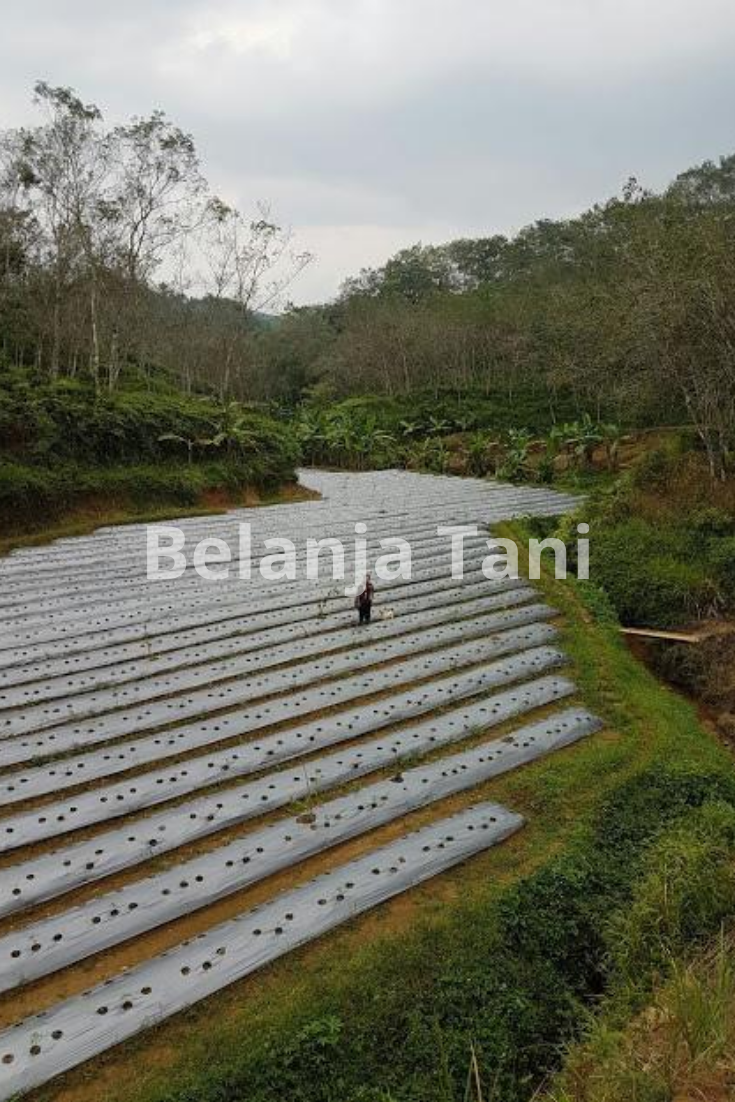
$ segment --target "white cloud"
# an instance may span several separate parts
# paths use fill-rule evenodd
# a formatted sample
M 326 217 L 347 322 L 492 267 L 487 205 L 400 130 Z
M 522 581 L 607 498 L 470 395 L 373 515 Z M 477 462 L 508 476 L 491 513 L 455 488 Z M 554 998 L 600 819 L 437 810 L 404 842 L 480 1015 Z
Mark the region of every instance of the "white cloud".
M 566 215 L 616 190 L 631 172 L 656 186 L 692 162 L 735 148 L 731 114 L 734 90 L 735 5 L 729 0 L 413 0 L 180 0 L 166 5 L 134 0 L 115 6 L 92 0 L 27 0 L 3 13 L 4 37 L 0 47 L 0 126 L 29 119 L 28 92 L 36 77 L 71 85 L 109 110 L 112 119 L 161 107 L 195 135 L 213 186 L 244 205 L 264 197 L 320 258 L 298 289 L 298 298 L 323 297 L 346 275 L 415 240 L 511 230 L 538 216 Z
M 256 90 L 264 76 L 302 85 L 302 93 L 360 103 L 368 91 L 372 102 L 470 68 L 483 68 L 489 77 L 507 76 L 564 83 L 613 80 L 700 57 L 735 37 L 735 8 L 729 0 L 528 0 L 358 0 L 252 0 L 234 3 L 223 0 L 201 0 L 198 10 L 190 16 L 188 33 L 170 38 L 170 46 L 182 70 L 205 71 L 215 60 L 232 74 L 239 69 L 239 87 Z M 267 106 L 268 95 L 255 101 L 260 108 Z
M 183 47 L 195 51 L 207 51 L 214 47 L 224 47 L 239 56 L 255 53 L 271 55 L 280 61 L 288 61 L 293 55 L 302 19 L 294 12 L 271 12 L 249 17 L 220 17 L 212 18 L 211 13 L 201 14 L 193 21 L 194 28 L 184 41 Z

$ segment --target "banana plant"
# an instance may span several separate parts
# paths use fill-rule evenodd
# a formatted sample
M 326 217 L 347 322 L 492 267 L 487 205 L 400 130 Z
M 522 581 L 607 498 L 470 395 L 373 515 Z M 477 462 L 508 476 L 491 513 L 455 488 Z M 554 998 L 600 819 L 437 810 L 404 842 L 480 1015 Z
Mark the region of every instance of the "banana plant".
M 475 413 L 468 411 L 463 411 L 455 419 L 456 428 L 461 432 L 466 432 L 476 428 L 478 421 L 477 415 Z
M 498 477 L 512 481 L 524 480 L 529 477 L 532 471 L 529 459 L 531 446 L 535 443 L 533 435 L 528 429 L 509 429 L 506 438 L 503 457 L 496 471 Z
M 569 425 L 554 425 L 548 433 L 544 440 L 544 452 L 540 461 L 538 473 L 540 481 L 549 483 L 553 481 L 556 470 L 556 462 L 559 456 L 569 452 Z
M 260 441 L 241 405 L 236 402 L 230 402 L 224 409 L 217 422 L 217 430 L 212 440 L 213 447 L 226 447 L 227 451 L 256 452 L 261 450 Z
M 476 477 L 484 477 L 493 467 L 493 459 L 499 445 L 497 440 L 492 440 L 485 434 L 481 432 L 476 432 L 469 439 L 467 447 L 468 469 L 469 473 Z
M 436 437 L 430 437 L 413 444 L 407 453 L 407 464 L 411 469 L 427 471 L 434 473 L 445 473 L 449 459 L 449 452 L 443 440 Z
M 445 418 L 440 418 L 430 415 L 427 421 L 427 429 L 430 435 L 437 436 L 444 435 L 452 431 L 453 427 L 453 422 Z
M 192 464 L 195 450 L 201 450 L 207 448 L 214 448 L 220 446 L 217 437 L 208 438 L 188 437 L 173 433 L 166 433 L 158 437 L 158 442 L 174 442 L 182 444 L 187 448 L 188 458 L 188 463 Z
M 607 470 L 614 471 L 618 470 L 619 458 L 619 452 L 622 435 L 620 426 L 614 423 L 600 423 L 599 429 L 605 451 Z
M 313 463 L 318 462 L 323 456 L 326 442 L 322 417 L 317 413 L 310 411 L 303 411 L 299 419 L 296 429 L 298 439 L 304 451 L 305 456 L 308 462 Z
M 602 435 L 599 427 L 588 413 L 585 413 L 582 418 L 577 424 L 577 437 L 575 449 L 575 454 L 582 466 L 588 468 L 592 466 L 592 461 L 595 449 L 602 443 Z
M 422 423 L 418 421 L 403 420 L 399 422 L 399 427 L 404 438 L 410 438 L 415 436 L 422 430 Z
M 362 430 L 358 453 L 361 465 L 367 462 L 379 463 L 386 458 L 390 458 L 395 452 L 396 439 L 392 434 L 380 428 L 375 418 L 371 417 L 366 422 Z

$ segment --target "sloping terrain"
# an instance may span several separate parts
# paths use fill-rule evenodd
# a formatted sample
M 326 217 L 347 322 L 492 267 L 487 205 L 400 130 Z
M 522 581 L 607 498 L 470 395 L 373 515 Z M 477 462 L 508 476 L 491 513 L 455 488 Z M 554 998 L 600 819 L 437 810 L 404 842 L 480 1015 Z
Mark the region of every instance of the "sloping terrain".
M 323 495 L 318 501 L 181 521 L 189 565 L 176 581 L 146 581 L 146 528 L 117 528 L 12 555 L 0 563 L 0 1021 L 0 1099 L 37 1086 L 357 915 L 507 838 L 523 825 L 519 814 L 493 803 L 472 804 L 473 787 L 593 733 L 600 723 L 577 703 L 556 638 L 555 613 L 524 580 L 487 580 L 480 567 L 488 551 L 487 525 L 516 516 L 556 514 L 574 505 L 573 499 L 547 490 L 394 472 L 355 475 L 309 472 L 304 481 Z M 347 549 L 348 576 L 354 560 L 355 524 L 365 524 L 370 568 L 383 538 L 400 536 L 412 546 L 413 577 L 379 582 L 372 624 L 360 628 L 344 583 L 305 578 L 305 540 L 339 537 Z M 297 547 L 296 581 L 240 576 L 239 524 L 251 525 L 254 564 L 269 538 L 289 538 Z M 204 537 L 225 539 L 235 558 L 228 580 L 203 580 L 192 567 L 193 546 Z M 370 832 L 427 806 L 436 813 L 432 821 L 384 845 L 370 843 Z M 449 537 L 436 528 L 464 523 L 484 529 L 465 540 L 465 576 L 452 577 Z M 292 868 L 295 886 L 250 903 L 244 890 Z M 318 878 L 296 883 L 299 863 L 322 852 L 328 861 Z M 168 926 L 185 915 L 193 919 L 189 941 L 165 940 Z M 365 853 L 340 862 L 339 844 L 365 836 Z M 213 903 L 233 897 L 228 921 L 208 919 Z M 461 796 L 465 805 L 448 816 L 441 801 Z

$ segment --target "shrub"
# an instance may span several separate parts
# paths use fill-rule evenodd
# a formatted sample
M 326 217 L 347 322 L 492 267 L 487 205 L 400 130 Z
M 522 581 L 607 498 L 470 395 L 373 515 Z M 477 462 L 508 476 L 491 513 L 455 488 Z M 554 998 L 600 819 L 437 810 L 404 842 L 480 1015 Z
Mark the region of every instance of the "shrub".
M 29 468 L 16 463 L 0 463 L 0 515 L 11 517 L 16 511 L 25 514 L 48 504 L 57 495 L 58 477 L 48 470 Z
M 644 454 L 637 462 L 631 473 L 631 482 L 636 489 L 663 492 L 668 488 L 676 470 L 677 464 L 677 457 L 663 449 L 654 449 Z
M 735 535 L 735 519 L 723 509 L 711 506 L 695 510 L 688 519 L 687 525 L 696 538 L 726 537 Z
M 100 497 L 142 505 L 149 503 L 195 504 L 204 490 L 216 488 L 239 489 L 246 485 L 262 489 L 272 489 L 294 478 L 300 451 L 294 434 L 286 425 L 234 403 L 224 405 L 211 399 L 191 397 L 169 390 L 132 390 L 98 396 L 90 386 L 71 379 L 34 385 L 29 371 L 0 371 L 0 520 L 15 526 L 41 522 L 89 499 Z
M 672 627 L 694 617 L 707 616 L 725 606 L 728 589 L 721 579 L 730 566 L 726 556 L 715 568 L 707 558 L 707 548 L 699 558 L 687 553 L 686 541 L 677 527 L 663 523 L 657 525 L 640 519 L 632 519 L 609 525 L 599 519 L 592 522 L 590 540 L 590 579 L 607 593 L 623 623 L 634 625 Z
M 597 850 L 602 854 L 609 853 L 625 868 L 644 844 L 656 840 L 673 822 L 709 802 L 721 802 L 735 805 L 735 774 L 724 770 L 706 770 L 698 767 L 679 768 L 654 766 L 641 772 L 617 786 L 602 802 L 594 820 Z
M 723 590 L 729 603 L 735 603 L 735 536 L 727 536 L 711 541 L 706 553 L 706 561 Z
M 250 464 L 223 461 L 216 463 L 178 464 L 166 463 L 132 466 L 91 468 L 68 465 L 54 469 L 0 463 L 0 520 L 8 527 L 51 519 L 72 508 L 89 504 L 94 505 L 101 497 L 107 504 L 132 505 L 137 508 L 168 504 L 190 507 L 196 504 L 207 490 L 227 489 L 235 493 L 248 486 L 268 487 L 276 479 L 256 461 Z
M 232 404 L 225 406 L 214 400 L 174 392 L 123 391 L 107 395 L 97 395 L 91 387 L 68 380 L 31 387 L 27 374 L 0 373 L 0 458 L 45 466 L 61 463 L 95 466 L 139 465 L 164 461 L 186 460 L 187 450 L 181 442 L 192 441 L 195 460 L 220 459 L 252 461 L 258 479 L 269 478 L 276 482 L 291 477 L 300 454 L 294 433 L 286 426 L 260 413 Z

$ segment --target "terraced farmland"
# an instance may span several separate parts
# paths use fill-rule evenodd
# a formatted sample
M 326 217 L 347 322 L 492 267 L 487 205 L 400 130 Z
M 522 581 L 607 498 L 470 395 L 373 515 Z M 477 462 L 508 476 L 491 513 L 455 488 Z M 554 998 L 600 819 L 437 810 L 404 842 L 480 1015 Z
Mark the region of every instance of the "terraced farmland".
M 487 530 L 465 541 L 465 577 L 451 575 L 449 537 L 436 534 L 438 525 L 487 524 L 516 515 L 561 513 L 572 501 L 553 491 L 393 472 L 350 476 L 310 472 L 303 478 L 324 496 L 318 501 L 181 521 L 188 548 L 205 536 L 223 538 L 235 549 L 238 523 L 251 524 L 256 561 L 266 538 L 289 536 L 300 549 L 307 538 L 340 537 L 350 550 L 357 522 L 365 523 L 372 558 L 382 537 L 401 536 L 412 544 L 413 578 L 379 582 L 373 624 L 359 628 L 343 583 L 319 581 L 267 582 L 258 574 L 206 582 L 190 566 L 176 582 L 146 581 L 144 527 L 118 528 L 16 554 L 0 562 L 0 1099 L 38 1086 L 364 912 L 506 839 L 524 822 L 512 808 L 472 800 L 475 787 L 589 735 L 600 725 L 575 698 L 550 609 L 524 580 L 487 580 L 480 567 L 489 550 Z M 268 895 L 266 880 L 322 853 L 330 860 L 321 876 Z M 187 941 L 148 953 L 147 935 L 191 914 L 198 916 L 197 933 Z M 213 905 L 256 884 L 266 889 L 257 906 L 245 905 L 225 922 L 208 919 Z M 432 819 L 386 844 L 370 842 L 372 832 L 427 807 Z M 112 956 L 122 946 L 140 947 L 123 973 Z M 365 852 L 346 862 L 339 846 L 363 837 Z M 451 816 L 442 800 L 464 799 Z

